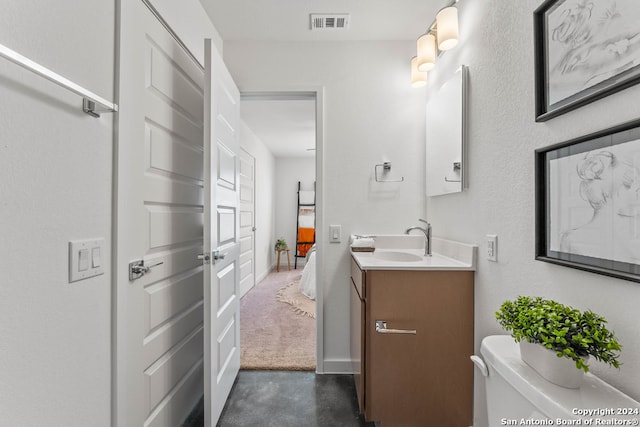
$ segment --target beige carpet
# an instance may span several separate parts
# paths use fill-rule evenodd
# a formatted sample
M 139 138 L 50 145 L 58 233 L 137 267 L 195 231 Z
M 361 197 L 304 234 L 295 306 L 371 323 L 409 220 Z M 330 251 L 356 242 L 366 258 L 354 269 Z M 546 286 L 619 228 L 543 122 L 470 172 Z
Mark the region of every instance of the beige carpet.
M 315 332 L 316 328 L 315 319 L 297 309 L 290 303 L 278 301 L 278 292 L 281 298 L 293 295 L 290 283 L 299 281 L 302 270 L 282 271 L 278 273 L 272 272 L 240 300 L 241 369 L 264 370 L 315 370 Z M 303 306 L 302 310 L 307 311 Z

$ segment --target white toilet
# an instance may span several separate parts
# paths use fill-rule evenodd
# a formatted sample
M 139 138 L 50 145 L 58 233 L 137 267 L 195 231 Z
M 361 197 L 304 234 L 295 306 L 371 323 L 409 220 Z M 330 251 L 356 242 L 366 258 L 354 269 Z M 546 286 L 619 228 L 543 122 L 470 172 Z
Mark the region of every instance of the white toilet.
M 590 373 L 586 373 L 582 386 L 578 389 L 569 389 L 550 383 L 521 360 L 519 346 L 511 336 L 506 335 L 486 336 L 481 343 L 482 359 L 476 356 L 471 357 L 485 376 L 489 427 L 508 425 L 635 425 L 632 420 L 640 420 L 640 404 Z M 627 420 L 632 424 L 601 424 L 614 420 Z M 522 424 L 522 420 L 533 420 L 532 424 Z

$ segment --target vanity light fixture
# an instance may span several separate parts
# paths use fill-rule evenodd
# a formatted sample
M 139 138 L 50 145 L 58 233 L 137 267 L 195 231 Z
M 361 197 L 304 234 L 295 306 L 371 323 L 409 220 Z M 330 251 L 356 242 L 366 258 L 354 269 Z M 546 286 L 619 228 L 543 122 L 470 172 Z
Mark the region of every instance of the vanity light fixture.
M 440 10 L 436 16 L 436 23 L 438 44 L 438 48 L 442 51 L 448 50 L 456 46 L 458 42 L 459 31 L 458 26 L 458 12 L 456 6 L 449 6 Z
M 425 86 L 427 82 L 427 72 L 419 71 L 417 63 L 419 57 L 415 56 L 411 59 L 411 82 L 412 86 L 416 88 Z
M 417 67 L 418 71 L 428 71 L 434 68 L 437 56 L 436 37 L 431 31 L 418 38 L 417 43 Z
M 427 80 L 426 73 L 434 68 L 439 52 L 445 51 L 454 48 L 458 43 L 459 32 L 458 19 L 458 11 L 456 6 L 457 0 L 451 4 L 441 9 L 425 34 L 419 37 L 416 44 L 417 50 L 417 56 L 412 59 L 411 66 L 411 81 L 413 87 L 421 87 L 425 85 Z

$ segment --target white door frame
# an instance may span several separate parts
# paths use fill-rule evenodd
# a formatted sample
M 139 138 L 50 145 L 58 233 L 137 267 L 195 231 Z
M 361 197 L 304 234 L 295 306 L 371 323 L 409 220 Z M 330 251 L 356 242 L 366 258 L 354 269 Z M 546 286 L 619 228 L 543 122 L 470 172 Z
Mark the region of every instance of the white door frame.
M 316 148 L 316 227 L 316 282 L 317 286 L 316 297 L 316 373 L 325 373 L 324 365 L 323 316 L 323 304 L 325 284 L 325 258 L 324 254 L 325 242 L 323 237 L 325 228 L 324 209 L 324 159 L 323 142 L 324 128 L 323 124 L 324 86 L 307 86 L 271 87 L 241 88 L 241 97 L 246 96 L 267 97 L 271 96 L 278 97 L 289 95 L 293 96 L 300 95 L 314 95 L 316 110 L 315 116 Z

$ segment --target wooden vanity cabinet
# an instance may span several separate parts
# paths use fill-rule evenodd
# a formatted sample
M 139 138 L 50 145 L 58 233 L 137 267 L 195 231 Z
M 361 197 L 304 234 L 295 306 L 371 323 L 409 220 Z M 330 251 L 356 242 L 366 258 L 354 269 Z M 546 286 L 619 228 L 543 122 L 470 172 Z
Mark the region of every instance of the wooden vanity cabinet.
M 449 270 L 445 271 L 425 270 L 361 270 L 352 258 L 352 299 L 357 289 L 355 285 L 359 276 L 362 283 L 360 315 L 362 337 L 352 337 L 352 346 L 357 347 L 360 342 L 362 376 L 356 376 L 356 386 L 361 409 L 367 421 L 379 422 L 382 427 L 465 427 L 473 424 L 473 365 L 469 358 L 473 353 L 473 271 Z M 416 330 L 416 334 L 384 334 L 376 332 L 376 320 L 385 320 L 388 329 Z M 357 320 L 357 312 L 351 322 Z

